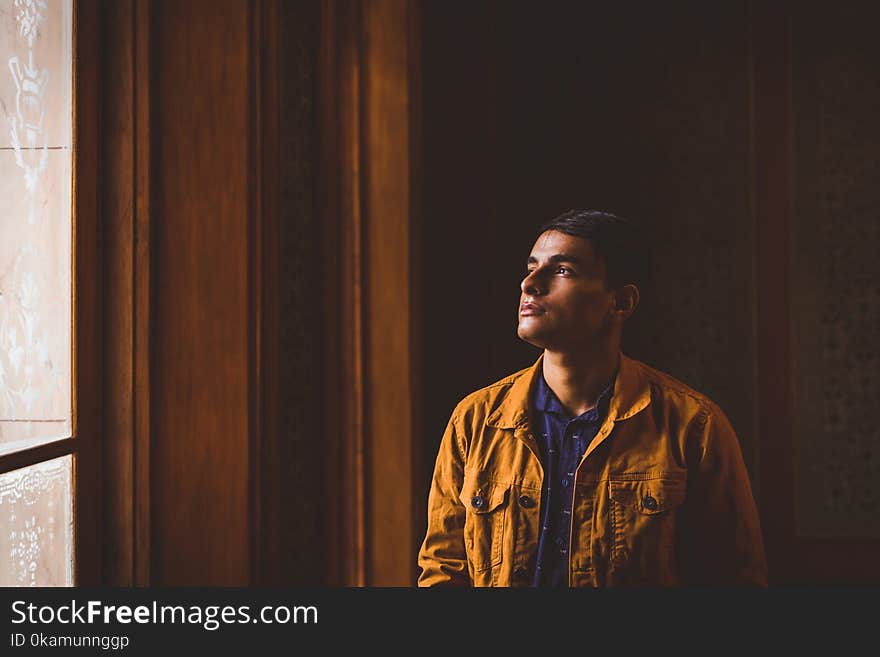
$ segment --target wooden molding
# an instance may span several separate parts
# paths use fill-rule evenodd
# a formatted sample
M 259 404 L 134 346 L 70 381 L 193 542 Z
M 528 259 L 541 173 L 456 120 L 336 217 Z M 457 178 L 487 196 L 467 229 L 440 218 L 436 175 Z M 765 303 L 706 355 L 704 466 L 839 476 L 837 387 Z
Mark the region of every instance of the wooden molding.
M 133 57 L 133 186 L 134 233 L 133 238 L 133 372 L 133 456 L 134 564 L 133 583 L 139 587 L 151 584 L 150 562 L 151 529 L 150 484 L 151 406 L 151 337 L 152 333 L 151 312 L 154 294 L 152 253 L 151 188 L 151 172 L 152 66 L 153 37 L 152 0 L 135 0 L 133 19 L 134 52 Z
M 321 4 L 321 34 L 318 69 L 320 78 L 318 104 L 320 138 L 318 208 L 322 228 L 322 278 L 324 282 L 322 317 L 324 325 L 322 399 L 322 432 L 326 440 L 324 490 L 328 510 L 324 539 L 328 547 L 327 580 L 330 585 L 362 586 L 365 582 L 364 436 L 363 432 L 362 245 L 360 150 L 361 146 L 360 77 L 361 56 L 358 2 L 330 2 Z
M 280 324 L 278 304 L 280 280 L 278 223 L 279 217 L 279 145 L 280 139 L 278 77 L 278 0 L 262 0 L 251 5 L 252 16 L 251 53 L 252 150 L 251 183 L 251 277 L 250 294 L 254 321 L 252 338 L 253 356 L 251 371 L 252 383 L 249 388 L 252 409 L 251 472 L 252 527 L 251 532 L 252 582 L 264 585 L 279 581 L 283 556 L 281 533 L 284 512 L 281 504 L 284 474 L 280 458 L 281 444 L 279 393 L 279 338 Z
M 74 2 L 73 29 L 73 161 L 72 165 L 74 234 L 73 308 L 74 414 L 73 429 L 78 447 L 74 454 L 74 516 L 76 525 L 75 552 L 75 581 L 77 585 L 95 585 L 100 582 L 101 550 L 100 483 L 101 461 L 101 360 L 102 326 L 96 319 L 101 314 L 101 263 L 99 247 L 98 154 L 95 145 L 99 140 L 98 111 L 99 86 L 96 36 L 98 32 L 97 5 L 93 0 Z
M 325 319 L 328 341 L 325 351 L 325 429 L 333 444 L 327 463 L 328 494 L 336 519 L 328 528 L 327 545 L 339 547 L 331 555 L 329 581 L 347 585 L 412 585 L 415 580 L 415 520 L 424 501 L 415 497 L 413 422 L 416 414 L 412 261 L 413 244 L 412 213 L 416 182 L 413 138 L 418 66 L 415 2 L 324 2 L 320 69 L 321 213 L 325 227 Z
M 412 250 L 411 213 L 412 208 L 411 113 L 413 62 L 411 58 L 411 13 L 415 11 L 415 3 L 383 0 L 363 4 L 364 64 L 362 69 L 363 109 L 364 232 L 365 298 L 365 412 L 369 532 L 367 542 L 368 584 L 383 586 L 406 586 L 414 584 L 416 576 L 413 521 L 415 508 L 424 502 L 414 496 L 413 404 L 414 400 L 412 372 L 413 319 L 411 254 Z
M 106 57 L 102 60 L 101 78 L 103 82 L 101 153 L 101 200 L 104 240 L 102 246 L 105 276 L 103 328 L 104 380 L 103 394 L 104 516 L 105 526 L 103 576 L 104 584 L 121 586 L 150 585 L 150 346 L 151 270 L 150 172 L 151 0 L 122 0 L 102 3 L 100 36 Z

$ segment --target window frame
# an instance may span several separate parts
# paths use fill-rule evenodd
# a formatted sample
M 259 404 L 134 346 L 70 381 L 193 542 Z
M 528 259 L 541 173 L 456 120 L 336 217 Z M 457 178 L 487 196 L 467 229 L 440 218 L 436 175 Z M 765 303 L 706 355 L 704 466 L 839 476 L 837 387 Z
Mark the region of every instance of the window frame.
M 92 0 L 72 0 L 72 136 L 71 191 L 72 265 L 71 280 L 72 406 L 71 437 L 57 439 L 0 456 L 0 475 L 68 455 L 72 455 L 73 586 L 98 585 L 100 576 L 99 503 L 99 431 L 98 410 L 100 406 L 100 281 L 98 201 L 98 167 L 97 4 Z

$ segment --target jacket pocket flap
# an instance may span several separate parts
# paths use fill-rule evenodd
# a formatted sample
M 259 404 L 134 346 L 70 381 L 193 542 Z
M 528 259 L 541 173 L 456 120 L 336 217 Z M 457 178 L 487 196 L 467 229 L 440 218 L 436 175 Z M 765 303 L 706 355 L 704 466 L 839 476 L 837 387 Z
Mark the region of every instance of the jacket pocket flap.
M 684 501 L 686 494 L 686 481 L 682 479 L 668 478 L 657 478 L 645 480 L 613 480 L 609 482 L 611 499 L 615 502 L 627 507 L 633 508 L 643 514 L 650 515 L 662 513 L 678 506 Z
M 465 479 L 459 498 L 463 505 L 470 511 L 477 514 L 489 513 L 504 505 L 507 499 L 510 486 L 493 482 L 480 484 L 477 480 Z

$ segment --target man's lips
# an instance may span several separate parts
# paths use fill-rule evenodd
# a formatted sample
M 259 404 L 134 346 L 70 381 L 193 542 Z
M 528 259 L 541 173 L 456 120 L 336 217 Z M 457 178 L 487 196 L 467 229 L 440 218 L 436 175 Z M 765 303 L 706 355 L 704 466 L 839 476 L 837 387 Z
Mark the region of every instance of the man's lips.
M 520 307 L 520 316 L 529 316 L 542 314 L 545 310 L 540 305 L 530 302 L 523 302 Z

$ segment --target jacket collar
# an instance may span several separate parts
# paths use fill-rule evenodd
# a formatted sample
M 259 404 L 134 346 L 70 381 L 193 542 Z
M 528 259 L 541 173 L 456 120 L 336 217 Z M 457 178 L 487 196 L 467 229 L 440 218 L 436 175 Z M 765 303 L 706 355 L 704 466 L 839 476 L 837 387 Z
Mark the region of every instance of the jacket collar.
M 615 422 L 627 419 L 645 408 L 650 402 L 650 389 L 639 362 L 632 359 L 621 353 L 619 368 L 608 410 L 608 417 L 613 417 Z M 529 417 L 529 407 L 530 391 L 541 371 L 543 353 L 532 366 L 514 375 L 510 390 L 500 405 L 487 419 L 487 425 L 501 429 L 518 429 L 527 425 Z

